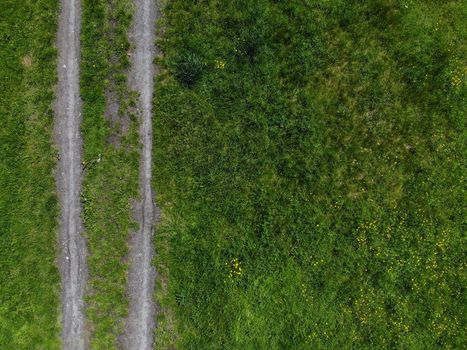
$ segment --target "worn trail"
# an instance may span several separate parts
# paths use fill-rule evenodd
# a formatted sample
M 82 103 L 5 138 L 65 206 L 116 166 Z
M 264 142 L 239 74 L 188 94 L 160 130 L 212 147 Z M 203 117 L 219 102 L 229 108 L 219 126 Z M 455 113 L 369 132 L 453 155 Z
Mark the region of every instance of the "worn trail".
M 57 38 L 58 52 L 58 86 L 56 94 L 55 119 L 55 128 L 56 140 L 59 150 L 59 158 L 57 178 L 57 182 L 60 205 L 60 211 L 59 239 L 61 248 L 59 262 L 61 275 L 62 333 L 62 348 L 66 350 L 80 350 L 87 348 L 87 341 L 84 328 L 84 293 L 86 281 L 86 245 L 82 236 L 83 228 L 81 217 L 82 209 L 80 199 L 82 176 L 81 160 L 82 156 L 82 141 L 80 133 L 81 113 L 81 104 L 79 94 L 79 64 L 81 5 L 80 0 L 61 0 L 61 11 Z
M 153 248 L 152 239 L 154 231 L 154 226 L 159 212 L 154 204 L 151 184 L 152 156 L 152 104 L 155 68 L 153 62 L 155 54 L 155 24 L 157 16 L 157 2 L 153 0 L 134 0 L 135 6 L 134 20 L 131 38 L 134 48 L 129 79 L 130 87 L 140 95 L 137 105 L 140 118 L 140 141 L 142 145 L 142 151 L 140 165 L 140 191 L 141 199 L 136 208 L 139 231 L 132 234 L 129 247 L 130 265 L 128 282 L 129 304 L 129 312 L 123 337 L 124 348 L 134 350 L 141 350 L 152 349 L 154 341 L 153 336 L 155 325 L 155 305 L 153 297 L 156 272 L 152 264 L 153 254 Z

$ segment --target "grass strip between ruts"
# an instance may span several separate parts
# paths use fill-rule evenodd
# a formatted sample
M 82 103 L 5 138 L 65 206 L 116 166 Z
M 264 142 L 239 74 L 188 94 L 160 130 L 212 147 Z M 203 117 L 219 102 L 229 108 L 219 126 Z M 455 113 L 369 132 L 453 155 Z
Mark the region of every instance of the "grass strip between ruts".
M 128 301 L 125 293 L 127 266 L 126 258 L 129 233 L 134 224 L 131 215 L 132 199 L 137 198 L 138 171 L 139 165 L 137 123 L 135 116 L 129 116 L 132 96 L 128 93 L 126 72 L 129 66 L 129 46 L 127 34 L 131 23 L 132 5 L 129 0 L 97 1 L 83 0 L 83 7 L 81 86 L 81 91 L 83 102 L 83 126 L 85 173 L 82 198 L 84 210 L 85 230 L 89 252 L 88 262 L 89 276 L 87 303 L 87 314 L 91 331 L 91 348 L 96 349 L 116 349 L 118 337 L 123 330 L 123 322 L 128 310 Z M 106 105 L 109 101 L 119 104 L 118 112 L 110 111 Z M 114 122 L 106 116 L 113 114 Z

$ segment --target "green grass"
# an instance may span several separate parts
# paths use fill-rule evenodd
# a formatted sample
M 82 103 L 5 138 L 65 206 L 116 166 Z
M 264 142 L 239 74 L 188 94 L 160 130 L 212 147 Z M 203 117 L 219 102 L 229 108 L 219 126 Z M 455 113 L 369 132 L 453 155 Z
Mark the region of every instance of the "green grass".
M 0 2 L 0 289 L 0 349 L 58 349 L 59 274 L 55 265 L 57 218 L 58 212 L 53 172 L 57 153 L 52 146 L 53 114 L 53 87 L 56 81 L 55 68 L 56 52 L 54 45 L 58 10 L 56 1 L 49 0 L 23 1 L 5 0 Z
M 128 301 L 125 294 L 127 264 L 125 260 L 127 253 L 127 240 L 132 225 L 131 214 L 131 200 L 137 197 L 138 171 L 139 166 L 137 124 L 134 116 L 129 121 L 128 132 L 122 133 L 119 123 L 113 124 L 104 117 L 106 106 L 106 91 L 112 91 L 120 102 L 119 111 L 119 118 L 129 113 L 131 98 L 127 91 L 125 72 L 129 64 L 127 53 L 129 48 L 127 33 L 131 20 L 132 9 L 128 0 L 98 1 L 84 0 L 83 6 L 81 94 L 83 101 L 83 121 L 82 130 L 84 142 L 84 158 L 86 165 L 83 194 L 84 220 L 89 252 L 88 262 L 89 276 L 87 303 L 87 314 L 91 331 L 91 349 L 116 349 L 117 339 L 123 328 L 123 318 L 127 315 Z M 117 135 L 120 139 L 119 146 L 114 145 L 110 140 Z
M 162 276 L 158 298 L 165 312 L 160 318 L 158 349 L 168 349 L 176 343 L 178 349 L 465 349 L 465 263 L 464 259 L 465 176 L 465 148 L 467 5 L 461 1 L 376 0 L 360 1 L 274 1 L 258 0 L 220 1 L 168 0 L 165 8 L 164 33 L 160 44 L 165 56 L 159 61 L 164 70 L 158 82 L 155 98 L 154 183 L 164 216 L 156 236 L 157 263 Z

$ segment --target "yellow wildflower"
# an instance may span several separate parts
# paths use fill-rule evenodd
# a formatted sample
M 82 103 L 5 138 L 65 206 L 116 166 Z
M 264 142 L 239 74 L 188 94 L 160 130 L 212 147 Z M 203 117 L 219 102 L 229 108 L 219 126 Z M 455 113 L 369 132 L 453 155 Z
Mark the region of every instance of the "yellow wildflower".
M 215 63 L 215 67 L 218 69 L 224 69 L 225 67 L 225 61 L 221 60 L 216 60 Z

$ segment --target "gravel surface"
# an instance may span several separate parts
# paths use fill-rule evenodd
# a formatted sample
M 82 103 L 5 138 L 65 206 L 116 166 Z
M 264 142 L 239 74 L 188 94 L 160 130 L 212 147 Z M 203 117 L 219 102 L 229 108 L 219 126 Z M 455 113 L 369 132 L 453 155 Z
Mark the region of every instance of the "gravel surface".
M 87 340 L 84 327 L 84 294 L 87 273 L 86 264 L 86 245 L 82 236 L 83 228 L 81 217 L 82 209 L 80 199 L 80 195 L 82 179 L 82 141 L 80 133 L 81 113 L 81 104 L 79 94 L 79 65 L 81 5 L 79 0 L 61 0 L 61 10 L 57 40 L 59 57 L 58 62 L 58 85 L 56 93 L 55 118 L 55 130 L 56 140 L 59 150 L 59 161 L 57 171 L 57 182 L 60 205 L 60 223 L 59 227 L 61 284 L 62 324 L 62 348 L 66 350 L 78 350 L 87 348 Z
M 137 104 L 140 120 L 140 140 L 142 147 L 140 166 L 140 190 L 141 200 L 136 206 L 136 218 L 140 226 L 139 231 L 132 234 L 130 240 L 129 248 L 130 266 L 127 291 L 129 295 L 129 312 L 122 341 L 124 349 L 139 350 L 152 349 L 154 341 L 155 318 L 154 287 L 156 272 L 152 264 L 154 224 L 158 217 L 158 210 L 154 203 L 151 185 L 152 159 L 152 104 L 155 68 L 153 63 L 155 55 L 155 24 L 158 13 L 155 0 L 134 0 L 135 5 L 134 22 L 130 38 L 134 46 L 129 81 L 131 88 L 139 93 L 139 100 Z

